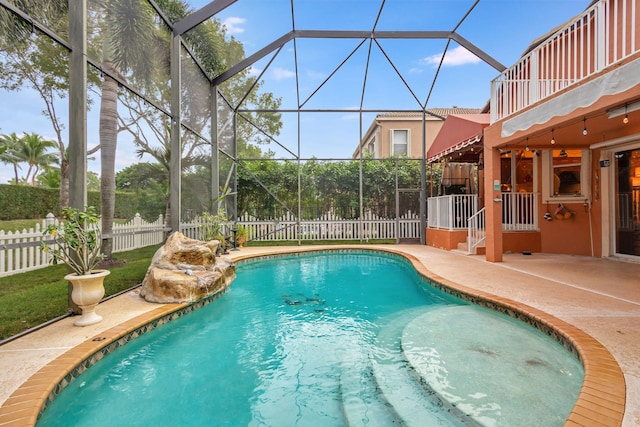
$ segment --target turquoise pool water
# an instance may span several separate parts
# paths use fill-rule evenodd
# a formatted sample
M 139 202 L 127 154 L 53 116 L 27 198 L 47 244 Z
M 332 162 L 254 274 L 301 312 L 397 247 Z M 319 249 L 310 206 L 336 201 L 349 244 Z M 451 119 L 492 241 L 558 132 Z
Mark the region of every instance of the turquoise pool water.
M 471 305 L 426 285 L 408 262 L 396 256 L 372 252 L 333 252 L 329 251 L 248 261 L 237 266 L 237 278 L 227 293 L 205 307 L 151 331 L 111 353 L 79 377 L 56 398 L 41 417 L 37 426 L 246 426 L 438 425 L 443 426 L 562 425 L 578 394 L 583 376 L 581 364 L 555 341 L 520 321 Z M 507 397 L 499 391 L 509 389 Z

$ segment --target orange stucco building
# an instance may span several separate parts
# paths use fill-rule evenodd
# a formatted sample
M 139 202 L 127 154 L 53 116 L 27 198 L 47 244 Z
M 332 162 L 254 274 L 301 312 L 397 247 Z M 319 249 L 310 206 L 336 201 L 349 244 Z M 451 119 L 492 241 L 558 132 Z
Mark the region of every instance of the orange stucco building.
M 484 131 L 484 187 L 486 195 L 486 256 L 489 261 L 501 261 L 504 252 L 525 250 L 602 257 L 614 256 L 640 260 L 640 35 L 636 0 L 602 0 L 593 3 L 581 14 L 553 32 L 536 41 L 519 62 L 501 74 L 492 84 L 491 123 Z M 504 230 L 504 192 L 511 193 L 531 193 L 535 195 L 536 228 L 522 233 Z

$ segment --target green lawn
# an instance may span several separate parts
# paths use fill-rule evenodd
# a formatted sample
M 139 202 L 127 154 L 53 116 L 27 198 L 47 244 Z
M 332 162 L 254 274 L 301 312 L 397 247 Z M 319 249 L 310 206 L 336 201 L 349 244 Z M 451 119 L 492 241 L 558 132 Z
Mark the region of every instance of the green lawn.
M 31 228 L 35 228 L 36 223 L 41 223 L 43 220 L 35 219 L 23 219 L 21 220 L 6 220 L 0 221 L 0 230 L 7 232 L 12 231 L 10 232 L 21 231 L 24 229 L 28 230 Z
M 0 278 L 0 340 L 4 339 L 67 313 L 68 287 L 68 282 L 62 278 L 67 272 L 66 265 L 56 265 L 30 272 Z M 115 254 L 116 259 L 127 262 L 123 265 L 111 268 L 111 274 L 105 278 L 105 296 L 112 295 L 141 283 L 150 264 L 152 256 L 160 245 L 156 245 L 132 251 Z

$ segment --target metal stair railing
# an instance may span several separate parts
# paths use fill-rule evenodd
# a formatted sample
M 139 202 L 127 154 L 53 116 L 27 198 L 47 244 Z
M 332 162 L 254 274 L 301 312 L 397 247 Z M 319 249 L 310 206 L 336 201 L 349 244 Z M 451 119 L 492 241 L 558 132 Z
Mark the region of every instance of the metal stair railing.
M 476 248 L 485 242 L 486 237 L 485 224 L 485 208 L 483 207 L 470 217 L 469 217 L 467 221 L 468 227 L 467 226 L 468 232 L 467 240 L 468 244 L 468 253 L 474 253 Z

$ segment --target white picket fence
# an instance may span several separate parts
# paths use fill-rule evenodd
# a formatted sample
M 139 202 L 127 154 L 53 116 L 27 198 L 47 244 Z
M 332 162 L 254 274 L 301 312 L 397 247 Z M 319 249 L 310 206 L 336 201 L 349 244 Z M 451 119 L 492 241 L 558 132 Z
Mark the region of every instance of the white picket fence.
M 258 241 L 337 240 L 359 240 L 409 238 L 420 238 L 420 221 L 418 215 L 409 211 L 399 218 L 383 218 L 369 212 L 365 212 L 362 219 L 344 219 L 332 213 L 326 213 L 318 218 L 311 220 L 302 220 L 298 221 L 294 214 L 288 213 L 279 218 L 266 220 L 261 220 L 245 214 L 237 222 L 247 228 L 248 235 Z
M 0 277 L 7 276 L 50 266 L 50 255 L 45 254 L 40 248 L 40 243 L 43 237 L 43 232 L 49 224 L 58 223 L 58 219 L 51 213 L 33 228 L 12 232 L 7 232 L 0 230 Z M 156 244 L 162 243 L 164 239 L 164 220 L 162 214 L 155 222 L 145 222 L 138 213 L 134 218 L 125 224 L 114 224 L 113 231 L 114 236 L 113 241 L 113 252 L 121 252 L 140 248 Z
M 308 220 L 298 220 L 296 216 L 289 212 L 279 218 L 259 219 L 246 213 L 238 218 L 237 224 L 246 228 L 249 240 L 266 242 L 267 241 L 351 240 L 394 239 L 420 239 L 420 222 L 419 215 L 410 211 L 399 218 L 383 218 L 369 212 L 365 213 L 362 220 L 356 219 L 344 219 L 332 213 L 327 213 L 316 219 Z M 181 225 L 181 231 L 188 237 L 202 239 L 201 223 L 195 220 Z M 231 224 L 227 224 L 225 234 L 230 235 Z
M 123 224 L 114 224 L 113 229 L 113 235 L 118 234 L 113 239 L 113 251 L 114 253 L 127 251 L 153 245 L 159 244 L 163 242 L 165 237 L 164 224 L 164 219 L 163 215 L 159 215 L 158 219 L 153 222 L 148 222 L 142 219 L 138 213 L 134 218 L 128 222 Z
M 419 215 L 410 211 L 399 218 L 383 218 L 367 212 L 362 219 L 343 219 L 331 213 L 327 213 L 316 219 L 298 221 L 297 217 L 290 213 L 276 219 L 259 219 L 246 214 L 239 218 L 237 224 L 244 226 L 247 230 L 249 239 L 257 241 L 288 241 L 331 240 L 416 239 L 420 239 L 420 222 Z M 50 213 L 41 223 L 28 230 L 9 232 L 0 231 L 0 277 L 12 275 L 45 267 L 50 264 L 50 257 L 41 251 L 40 243 L 47 225 L 59 221 Z M 113 224 L 113 253 L 122 252 L 162 243 L 165 237 L 164 220 L 162 214 L 155 222 L 146 222 L 137 214 L 132 220 L 123 224 Z M 202 223 L 196 220 L 181 224 L 180 229 L 186 236 L 197 239 L 202 239 Z M 231 223 L 225 225 L 224 235 L 231 235 Z

